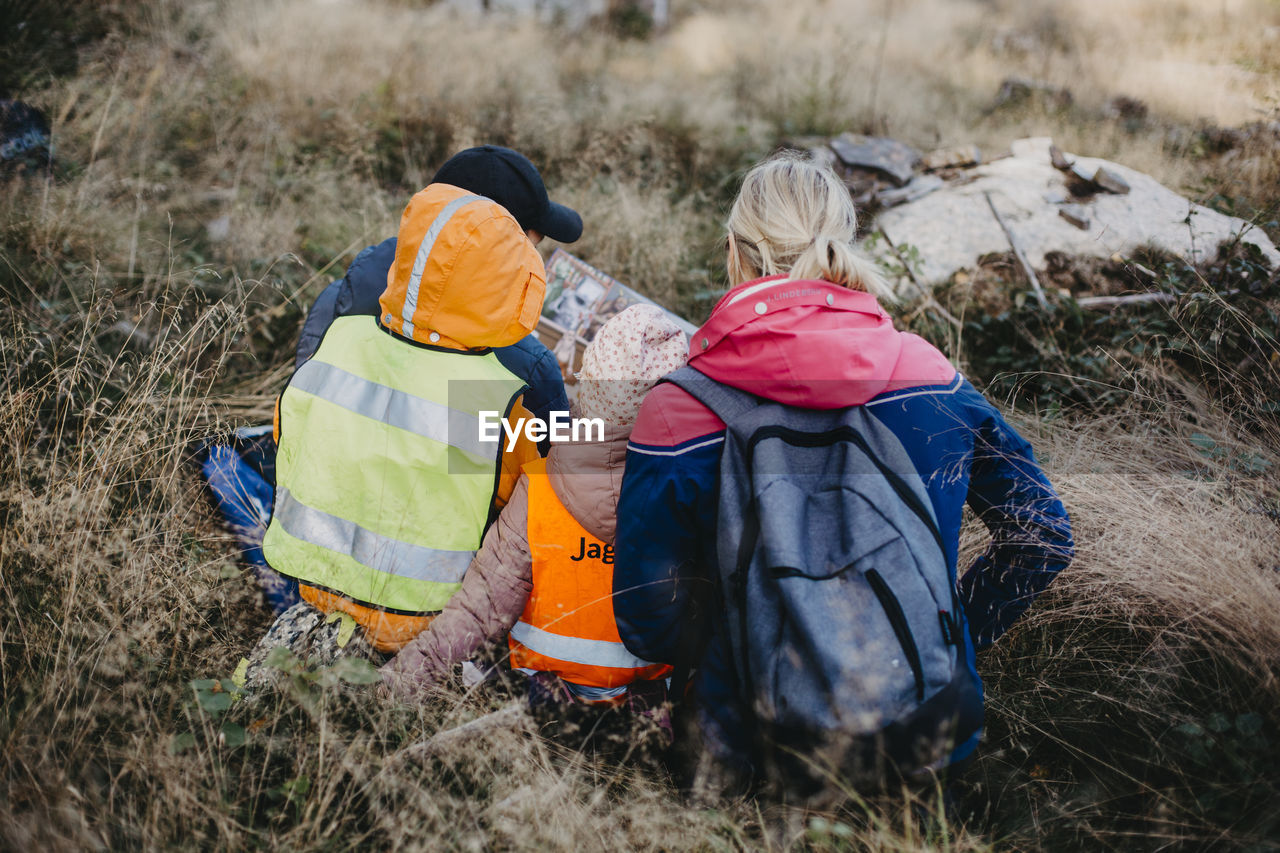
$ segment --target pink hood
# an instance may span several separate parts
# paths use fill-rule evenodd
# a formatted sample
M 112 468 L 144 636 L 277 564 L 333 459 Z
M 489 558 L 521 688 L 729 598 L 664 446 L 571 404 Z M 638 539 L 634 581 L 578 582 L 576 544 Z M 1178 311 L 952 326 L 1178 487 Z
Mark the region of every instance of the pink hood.
M 899 332 L 872 295 L 822 281 L 788 279 L 778 276 L 745 283 L 731 290 L 716 305 L 707 321 L 691 339 L 689 364 L 720 382 L 777 402 L 807 408 L 831 409 L 863 404 L 882 393 L 903 388 L 947 382 L 954 378 L 957 371 L 937 349 L 916 335 Z

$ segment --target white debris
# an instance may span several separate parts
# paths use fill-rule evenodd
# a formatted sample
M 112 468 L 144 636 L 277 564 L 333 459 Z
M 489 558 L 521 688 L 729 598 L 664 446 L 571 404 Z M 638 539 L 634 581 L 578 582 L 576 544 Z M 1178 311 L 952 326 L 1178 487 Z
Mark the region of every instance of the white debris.
M 1144 173 L 1105 160 L 1067 155 L 1075 160 L 1077 170 L 1093 174 L 1102 167 L 1129 185 L 1128 194 L 1100 192 L 1085 200 L 1074 200 L 1089 216 L 1088 228 L 1082 229 L 1062 218 L 1056 200 L 1068 201 L 1067 175 L 1052 166 L 1047 137 L 1015 141 L 1012 156 L 967 170 L 965 180 L 952 182 L 926 196 L 882 212 L 875 223 L 900 250 L 907 244 L 916 248 L 920 262 L 916 277 L 933 284 L 946 280 L 959 269 L 972 269 L 983 254 L 1011 251 L 1009 242 L 983 196 L 988 192 L 1034 268 L 1043 269 L 1045 254 L 1051 251 L 1100 257 L 1127 255 L 1140 246 L 1152 245 L 1195 263 L 1214 259 L 1220 244 L 1237 238 L 1257 246 L 1274 267 L 1280 267 L 1280 252 L 1261 230 L 1238 218 L 1227 216 L 1191 202 Z

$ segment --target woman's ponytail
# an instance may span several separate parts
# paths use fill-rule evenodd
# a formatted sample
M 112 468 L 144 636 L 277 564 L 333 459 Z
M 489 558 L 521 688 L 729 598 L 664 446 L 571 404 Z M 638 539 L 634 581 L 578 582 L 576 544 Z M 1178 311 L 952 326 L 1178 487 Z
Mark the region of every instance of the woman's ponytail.
M 831 170 L 792 154 L 781 154 L 756 166 L 748 173 L 727 221 L 730 232 L 728 270 L 733 285 L 758 277 L 784 273 L 794 279 L 819 279 L 867 292 L 882 300 L 893 301 L 893 293 L 875 266 L 853 247 L 856 231 L 856 210 L 845 186 Z

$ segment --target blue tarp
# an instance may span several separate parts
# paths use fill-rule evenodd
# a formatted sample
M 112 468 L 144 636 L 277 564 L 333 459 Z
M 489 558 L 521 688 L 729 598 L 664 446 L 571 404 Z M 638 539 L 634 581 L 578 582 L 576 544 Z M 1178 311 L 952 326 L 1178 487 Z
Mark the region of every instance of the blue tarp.
M 300 600 L 297 581 L 283 576 L 271 569 L 263 555 L 261 545 L 273 508 L 275 448 L 270 426 L 238 429 L 229 444 L 209 444 L 202 450 L 201 471 L 216 505 L 240 547 L 242 558 L 261 587 L 267 603 L 277 615 Z

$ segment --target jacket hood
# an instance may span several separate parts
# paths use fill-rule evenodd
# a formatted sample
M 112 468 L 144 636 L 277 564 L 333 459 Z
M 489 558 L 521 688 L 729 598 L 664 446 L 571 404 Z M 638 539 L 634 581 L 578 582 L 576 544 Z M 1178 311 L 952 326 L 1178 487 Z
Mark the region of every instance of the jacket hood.
M 547 470 L 552 488 L 570 514 L 591 534 L 606 543 L 613 543 L 616 535 L 616 513 L 621 487 L 628 440 L 633 426 L 605 423 L 604 441 L 585 441 L 554 444 L 547 458 Z
M 689 364 L 720 382 L 776 402 L 807 408 L 830 409 L 862 404 L 887 391 L 948 381 L 956 375 L 955 369 L 938 350 L 917 336 L 895 330 L 891 319 L 872 295 L 819 280 L 794 280 L 779 275 L 738 285 L 723 297 L 690 342 Z
M 545 290 L 545 270 L 540 256 L 512 215 L 495 202 L 447 184 L 432 184 L 412 197 L 402 216 L 397 237 L 395 255 L 380 302 L 382 325 L 396 333 L 420 343 L 456 349 L 510 346 L 531 332 L 539 319 Z

